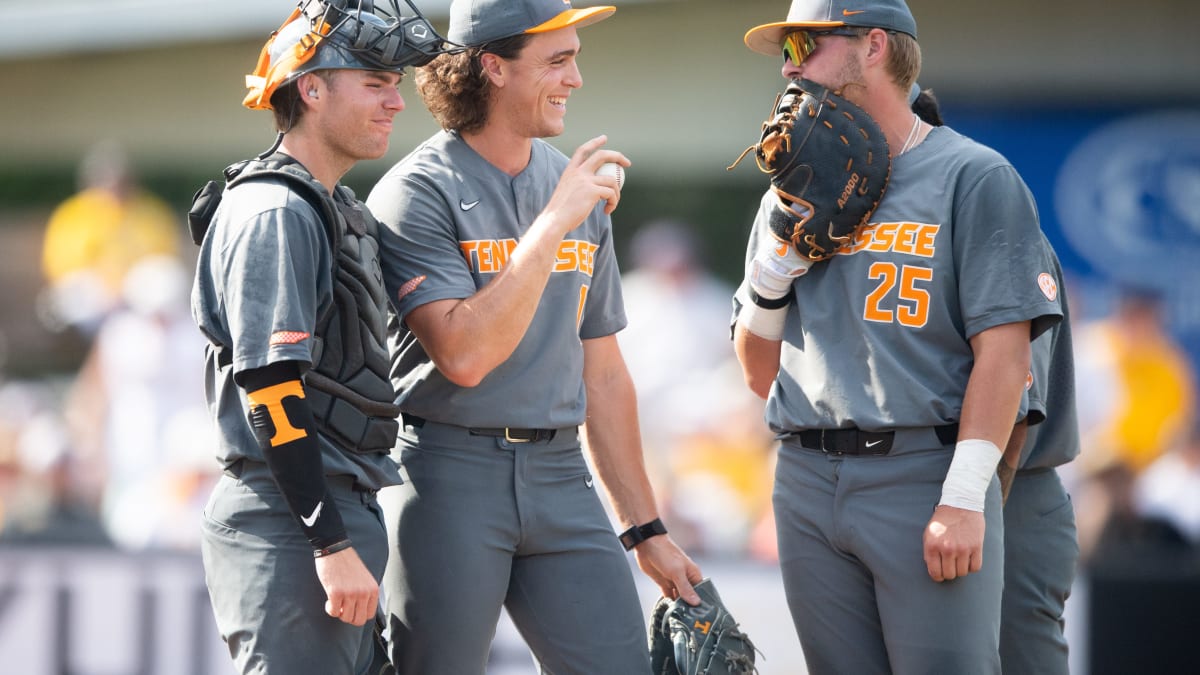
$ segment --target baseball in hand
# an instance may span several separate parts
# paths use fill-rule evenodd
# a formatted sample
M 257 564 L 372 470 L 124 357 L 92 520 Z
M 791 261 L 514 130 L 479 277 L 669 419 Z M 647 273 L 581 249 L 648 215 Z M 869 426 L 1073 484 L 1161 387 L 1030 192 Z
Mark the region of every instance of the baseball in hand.
M 617 163 L 609 162 L 600 166 L 596 173 L 597 175 L 606 176 L 615 176 L 619 191 L 622 187 L 625 179 L 625 173 L 623 167 Z

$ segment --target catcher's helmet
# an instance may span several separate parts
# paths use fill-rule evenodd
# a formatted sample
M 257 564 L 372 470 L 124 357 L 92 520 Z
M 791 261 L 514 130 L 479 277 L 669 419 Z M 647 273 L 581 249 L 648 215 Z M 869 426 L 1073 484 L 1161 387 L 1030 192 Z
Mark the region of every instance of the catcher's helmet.
M 412 16 L 403 16 L 396 0 L 389 0 L 390 10 L 376 11 L 373 0 L 301 0 L 300 4 L 263 46 L 255 72 L 245 77 L 249 91 L 242 104 L 251 109 L 272 109 L 271 98 L 276 90 L 306 73 L 324 69 L 357 69 L 401 72 L 405 67 L 425 65 L 444 51 L 444 41 L 410 0 L 403 0 L 412 10 Z

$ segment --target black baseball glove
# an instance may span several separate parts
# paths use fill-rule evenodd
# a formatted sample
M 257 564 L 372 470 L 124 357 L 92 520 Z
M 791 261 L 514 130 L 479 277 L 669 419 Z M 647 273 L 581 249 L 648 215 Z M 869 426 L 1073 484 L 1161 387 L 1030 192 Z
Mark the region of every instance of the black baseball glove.
M 887 141 L 878 124 L 861 108 L 818 84 L 807 80 L 793 80 L 777 98 L 771 118 L 764 122 L 759 142 L 746 150 L 741 157 L 753 150 L 759 169 L 770 175 L 771 187 L 778 200 L 770 220 L 770 230 L 777 239 L 791 243 L 800 257 L 812 261 L 823 260 L 833 256 L 838 247 L 849 244 L 876 208 L 887 186 L 891 166 Z
M 701 599 L 701 605 L 692 606 L 682 599 L 670 600 L 664 597 L 660 598 L 654 608 L 649 628 L 649 644 L 653 675 L 743 675 L 757 672 L 755 665 L 756 649 L 747 635 L 738 629 L 738 625 L 724 605 L 710 579 L 706 578 L 694 587 Z

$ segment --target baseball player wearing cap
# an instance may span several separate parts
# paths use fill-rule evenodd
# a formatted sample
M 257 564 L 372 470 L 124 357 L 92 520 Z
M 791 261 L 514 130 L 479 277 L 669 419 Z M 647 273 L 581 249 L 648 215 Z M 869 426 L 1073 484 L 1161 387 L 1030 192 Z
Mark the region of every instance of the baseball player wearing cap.
M 338 179 L 359 160 L 380 157 L 386 152 L 393 117 L 405 107 L 397 88 L 404 67 L 428 61 L 440 50 L 440 40 L 420 14 L 403 17 L 394 2 L 392 15 L 363 12 L 342 2 L 304 1 L 269 40 L 248 83 L 247 107 L 273 110 L 279 136 L 269 152 L 226 169 L 226 189 L 206 194 L 220 205 L 206 213 L 200 198 L 191 215 L 194 238 L 202 237 L 192 300 L 194 318 L 210 342 L 206 357 L 207 396 L 219 433 L 218 457 L 225 471 L 204 510 L 202 553 L 216 624 L 239 670 L 245 673 L 366 673 L 383 658 L 373 638 L 379 588 L 388 550 L 376 490 L 401 480 L 389 453 L 397 430 L 386 343 L 386 296 L 380 278 L 374 220 Z
M 393 377 L 405 424 L 397 445 L 407 484 L 387 491 L 383 502 L 394 549 L 384 580 L 391 655 L 397 670 L 425 675 L 483 673 L 501 608 L 505 607 L 545 673 L 648 673 L 645 620 L 622 541 L 665 594 L 699 601 L 691 585 L 702 578 L 696 565 L 666 536 L 643 463 L 634 391 L 614 334 L 626 325 L 609 217 L 620 199 L 615 179 L 595 174 L 603 162 L 630 163 L 621 153 L 605 148 L 603 135 L 580 146 L 569 159 L 542 139 L 562 133 L 568 98 L 581 86 L 578 28 L 612 15 L 614 7 L 573 8 L 563 0 L 457 0 L 451 4 L 448 40 L 466 47 L 462 53 L 443 56 L 418 72 L 418 89 L 443 129 L 386 173 L 366 201 L 381 221 L 381 253 L 386 287 L 400 319 L 393 346 Z M 618 542 L 581 450 L 579 426 L 587 420 L 583 432 L 593 464 L 626 531 Z
M 1064 320 L 1032 342 L 1032 367 L 1028 385 L 1028 414 L 1024 423 L 1017 425 L 1000 466 L 1004 499 L 1004 584 L 999 652 L 1004 673 L 1068 674 L 1068 646 L 1064 631 L 1064 607 L 1073 585 L 1079 552 L 1073 505 L 1056 469 L 1076 458 L 1081 448 L 1075 401 L 1074 364 L 1067 297 L 1059 297 Z M 1055 257 L 1054 283 L 1058 293 L 1064 293 L 1061 270 Z
M 1055 268 L 1042 241 L 1033 196 L 1005 158 L 944 126 L 931 127 L 911 112 L 908 95 L 921 65 L 914 18 L 902 0 L 794 0 L 786 21 L 753 27 L 744 38 L 751 50 L 783 58 L 784 79 L 805 78 L 842 93 L 876 119 L 889 141 L 892 165 L 889 187 L 866 229 L 837 255 L 796 276 L 761 273 L 776 246 L 765 227 L 776 198 L 769 191 L 762 200 L 747 250 L 748 278 L 736 296 L 734 344 L 750 388 L 767 399 L 766 421 L 781 439 L 773 498 L 785 590 L 810 673 L 997 673 L 1003 562 L 1001 495 L 995 471 L 1015 421 L 1024 417 L 1022 394 L 1030 363 L 1030 341 L 1061 318 L 1057 295 L 1047 289 Z

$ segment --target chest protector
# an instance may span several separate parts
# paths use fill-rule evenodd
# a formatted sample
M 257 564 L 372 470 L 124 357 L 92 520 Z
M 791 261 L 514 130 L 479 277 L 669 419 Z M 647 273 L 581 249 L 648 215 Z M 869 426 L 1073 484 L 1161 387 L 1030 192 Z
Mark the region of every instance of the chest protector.
M 333 254 L 333 296 L 331 304 L 318 315 L 313 337 L 312 367 L 304 374 L 306 394 L 319 431 L 346 451 L 362 453 L 390 452 L 398 431 L 399 408 L 394 404 L 394 390 L 388 377 L 390 365 L 386 339 L 388 304 L 378 257 L 377 222 L 359 203 L 350 189 L 339 185 L 334 196 L 293 159 L 278 152 L 265 159 L 244 160 L 224 169 L 225 185 L 211 180 L 197 192 L 187 218 L 194 243 L 200 244 L 224 192 L 241 183 L 256 180 L 282 182 L 307 201 L 322 216 Z M 232 361 L 230 346 L 215 344 L 219 363 L 226 365 Z

